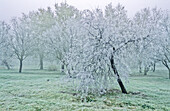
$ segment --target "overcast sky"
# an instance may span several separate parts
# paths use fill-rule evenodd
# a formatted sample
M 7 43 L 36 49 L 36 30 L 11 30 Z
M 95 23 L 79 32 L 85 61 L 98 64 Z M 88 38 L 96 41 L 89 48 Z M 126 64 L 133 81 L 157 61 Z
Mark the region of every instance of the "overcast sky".
M 91 9 L 100 8 L 104 9 L 104 7 L 108 4 L 112 2 L 113 6 L 115 6 L 119 3 L 125 6 L 126 10 L 128 10 L 128 15 L 131 17 L 138 11 L 146 7 L 157 7 L 166 10 L 170 10 L 170 0 L 67 0 L 68 5 L 72 5 L 81 10 L 86 9 Z M 27 15 L 29 11 L 37 10 L 39 8 L 45 8 L 49 6 L 52 8 L 54 8 L 54 4 L 63 2 L 66 0 L 0 0 L 0 20 L 3 21 L 9 22 L 12 17 L 16 17 L 21 16 L 21 13 L 26 13 Z

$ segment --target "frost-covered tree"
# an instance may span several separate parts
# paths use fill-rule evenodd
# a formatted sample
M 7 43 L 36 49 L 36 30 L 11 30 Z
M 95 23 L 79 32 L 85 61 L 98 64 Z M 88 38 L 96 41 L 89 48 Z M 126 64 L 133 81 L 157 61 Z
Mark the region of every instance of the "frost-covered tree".
M 6 46 L 6 42 L 8 38 L 7 39 L 9 31 L 10 27 L 10 26 L 3 21 L 0 21 L 0 48 L 5 47 Z
M 170 41 L 169 30 L 170 25 L 169 24 L 169 15 L 165 12 L 159 9 L 155 8 L 151 9 L 149 8 L 145 8 L 136 14 L 133 20 L 133 26 L 132 31 L 134 32 L 134 36 L 139 36 L 137 37 L 143 38 L 135 45 L 134 49 L 136 54 L 135 56 L 138 61 L 138 63 L 141 70 L 141 66 L 143 65 L 144 69 L 144 75 L 146 75 L 149 70 L 149 67 L 157 62 L 161 61 L 165 66 L 168 70 L 170 73 L 169 62 L 169 45 Z
M 73 39 L 76 35 L 77 38 L 77 33 L 81 32 L 80 31 L 80 30 L 76 32 L 75 32 L 74 28 L 77 29 L 77 27 L 75 27 L 78 23 L 77 19 L 73 18 L 70 19 L 64 22 L 68 25 L 64 25 L 66 26 L 63 31 L 63 27 L 60 24 L 56 22 L 56 25 L 54 26 L 44 34 L 44 36 L 48 36 L 48 38 L 46 39 L 49 50 L 49 52 L 53 58 L 59 60 L 62 65 L 62 72 L 64 72 L 64 66 L 68 67 L 68 61 L 67 63 L 66 58 L 67 54 L 72 46 Z
M 162 16 L 162 18 L 160 22 L 159 29 L 160 31 L 158 36 L 154 42 L 155 46 L 155 50 L 156 48 L 155 52 L 156 52 L 154 56 L 154 60 L 155 59 L 162 62 L 163 65 L 168 69 L 169 75 L 169 80 L 170 78 L 170 65 L 169 67 L 170 61 L 170 21 L 169 14 L 165 12 L 162 12 L 161 18 Z
M 66 50 L 67 52 L 67 42 L 68 38 L 67 40 L 66 35 L 65 36 L 62 32 L 62 30 L 59 24 L 57 22 L 52 28 L 46 31 L 43 35 L 44 37 L 48 37 L 49 38 L 45 38 L 46 44 L 48 48 L 49 55 L 48 55 L 51 59 L 56 60 L 56 59 L 60 61 L 61 63 L 65 64 L 64 59 L 63 60 Z
M 71 18 L 75 18 L 79 17 L 79 10 L 77 9 L 73 6 L 69 5 L 66 3 L 62 3 L 58 4 L 55 4 L 55 12 L 57 21 L 60 25 L 62 25 L 60 24 L 65 25 L 65 21 L 69 20 Z
M 123 93 L 127 93 L 127 92 L 120 78 L 121 77 L 127 77 L 128 73 L 128 62 L 127 62 L 130 55 L 130 44 L 135 42 L 137 38 L 131 38 L 130 27 L 131 21 L 127 17 L 126 11 L 123 6 L 119 5 L 114 9 L 110 3 L 106 8 L 105 14 L 99 9 L 92 11 L 88 10 L 84 10 L 82 13 L 81 25 L 73 30 L 81 31 L 80 39 L 78 38 L 73 41 L 75 41 L 72 48 L 69 50 L 74 53 L 68 53 L 68 57 L 69 65 L 71 76 L 80 80 L 80 87 L 77 89 L 86 94 L 90 92 L 93 93 L 99 93 L 97 94 L 103 93 L 109 89 L 109 83 L 113 83 L 115 76 L 121 88 Z
M 43 33 L 50 28 L 55 24 L 55 20 L 54 15 L 50 8 L 46 9 L 48 10 L 43 9 L 39 9 L 39 10 L 35 12 L 31 12 L 30 11 L 29 16 L 31 20 L 31 26 L 33 31 L 34 29 L 34 35 L 33 35 L 35 39 L 34 44 L 35 44 L 34 51 L 35 55 L 38 55 L 40 63 L 39 62 L 40 68 L 41 69 L 43 69 L 43 64 L 45 63 L 43 63 L 45 55 L 47 55 L 48 50 L 47 52 L 46 41 L 45 43 L 43 36 L 44 38 Z
M 23 62 L 28 56 L 32 55 L 33 48 L 33 44 L 34 38 L 32 37 L 32 33 L 33 33 L 31 28 L 30 25 L 30 21 L 31 21 L 29 17 L 27 15 L 23 14 L 24 15 L 20 18 L 16 19 L 16 18 L 12 20 L 12 28 L 11 26 L 12 31 L 11 33 L 9 43 L 10 41 L 10 45 L 15 56 L 19 61 L 19 73 L 23 72 L 22 71 Z
M 143 65 L 144 69 L 144 75 L 147 75 L 147 73 L 149 70 L 150 66 L 156 62 L 157 60 L 158 59 L 154 59 L 155 55 L 156 55 L 158 50 L 159 50 L 160 46 L 159 39 L 162 37 L 160 36 L 162 33 L 161 29 L 162 11 L 157 9 L 158 8 L 149 9 L 151 8 L 146 8 L 137 13 L 136 14 L 133 20 L 133 26 L 132 30 L 134 34 L 133 35 L 138 37 L 141 38 L 139 42 L 135 45 L 134 50 L 136 52 L 135 57 L 138 63 L 139 68 L 139 72 L 141 72 L 142 68 Z
M 56 17 L 55 15 L 56 23 L 56 24 L 43 35 L 48 36 L 47 41 L 48 41 L 47 43 L 49 46 L 49 52 L 52 56 L 57 58 L 60 62 L 62 65 L 61 70 L 62 68 L 62 72 L 64 72 L 64 66 L 67 66 L 65 59 L 64 59 L 66 55 L 66 52 L 68 52 L 70 46 L 71 40 L 73 34 L 71 33 L 71 29 L 69 28 L 72 24 L 73 26 L 75 21 L 76 22 L 80 17 L 79 11 L 76 8 L 65 3 L 60 3 L 62 4 L 56 4 L 55 7 L 55 11 Z
M 163 39 L 160 40 L 162 40 L 161 44 L 162 48 L 163 56 L 162 62 L 168 70 L 169 74 L 169 80 L 170 78 L 170 65 L 169 67 L 170 61 L 170 16 L 168 15 L 167 15 L 164 20 L 163 25 L 165 32 L 165 34 L 163 34 Z
M 8 68 L 6 69 L 10 69 L 11 67 L 11 59 L 12 55 L 11 51 L 9 47 L 9 41 L 8 43 L 9 39 L 9 36 L 10 26 L 4 22 L 0 21 L 0 58 L 1 56 L 0 60 L 1 64 L 5 66 L 6 67 Z

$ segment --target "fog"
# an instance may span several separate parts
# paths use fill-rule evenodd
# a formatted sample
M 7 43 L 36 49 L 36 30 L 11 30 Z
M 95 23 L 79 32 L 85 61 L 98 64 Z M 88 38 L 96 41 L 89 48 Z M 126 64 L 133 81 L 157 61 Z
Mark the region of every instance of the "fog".
M 79 10 L 88 9 L 102 8 L 104 11 L 104 7 L 108 4 L 112 2 L 113 4 L 113 6 L 115 6 L 119 3 L 123 5 L 124 5 L 128 12 L 128 15 L 131 17 L 138 11 L 146 7 L 157 7 L 165 10 L 170 9 L 169 4 L 170 4 L 170 0 L 78 0 L 80 1 L 74 0 L 67 0 L 66 2 L 70 5 L 72 5 L 79 9 Z M 36 10 L 39 8 L 45 8 L 49 6 L 53 9 L 54 9 L 54 4 L 57 3 L 65 2 L 65 0 L 0 0 L 0 20 L 3 21 L 9 22 L 12 17 L 16 17 L 21 16 L 22 13 L 26 13 L 26 14 L 30 11 Z

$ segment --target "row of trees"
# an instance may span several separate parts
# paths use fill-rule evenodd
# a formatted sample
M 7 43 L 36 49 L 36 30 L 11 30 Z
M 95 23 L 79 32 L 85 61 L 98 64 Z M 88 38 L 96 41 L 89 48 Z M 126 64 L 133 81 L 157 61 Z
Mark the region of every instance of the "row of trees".
M 122 75 L 126 78 L 133 65 L 138 66 L 140 71 L 144 68 L 144 72 L 146 75 L 151 66 L 155 66 L 155 63 L 160 62 L 168 69 L 170 79 L 170 69 L 169 65 L 170 61 L 170 19 L 168 13 L 159 9 L 155 8 L 154 9 L 146 8 L 137 13 L 132 19 L 128 18 L 126 10 L 119 3 L 116 7 L 112 7 L 112 3 L 107 5 L 104 12 L 100 9 L 79 11 L 78 9 L 65 3 L 55 4 L 55 9 L 54 13 L 49 7 L 46 11 L 44 8 L 34 12 L 30 12 L 28 15 L 24 14 L 21 18 L 12 19 L 10 26 L 4 22 L 0 22 L 0 39 L 1 61 L 9 70 L 11 58 L 15 58 L 19 60 L 20 64 L 19 72 L 22 72 L 22 66 L 23 62 L 28 56 L 37 55 L 40 61 L 40 69 L 43 69 L 43 61 L 45 57 L 49 59 L 59 60 L 62 65 L 62 69 L 66 68 L 66 73 L 72 78 L 78 78 L 80 81 L 80 85 L 79 90 L 84 93 L 93 92 L 103 92 L 107 90 L 109 83 L 112 83 L 115 76 L 123 92 L 126 93 L 125 89 L 120 78 Z

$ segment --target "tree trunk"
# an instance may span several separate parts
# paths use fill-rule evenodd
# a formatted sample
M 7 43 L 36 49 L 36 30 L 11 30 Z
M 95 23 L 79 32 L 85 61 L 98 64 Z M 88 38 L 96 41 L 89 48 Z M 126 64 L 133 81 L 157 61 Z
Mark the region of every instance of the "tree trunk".
M 68 68 L 68 64 L 66 64 L 65 67 L 70 78 L 72 78 L 71 71 L 72 70 L 73 70 L 73 66 L 72 69 L 71 69 Z
M 142 68 L 143 67 L 139 66 L 139 73 L 142 73 Z
M 6 60 L 4 60 L 2 61 L 5 66 L 6 66 L 8 70 L 10 70 L 10 66 Z
M 169 75 L 169 80 L 170 78 L 170 66 L 169 68 L 168 64 L 166 60 L 163 60 L 162 62 L 164 66 L 168 69 Z
M 169 80 L 170 78 L 170 68 L 169 70 Z
M 155 72 L 156 68 L 156 63 L 154 61 L 153 66 L 153 72 Z
M 22 71 L 22 64 L 23 60 L 22 59 L 18 60 L 20 61 L 19 73 L 23 72 Z
M 110 60 L 112 69 L 113 69 L 115 75 L 117 75 L 118 79 L 117 77 L 117 81 L 121 89 L 122 93 L 128 94 L 127 93 L 127 92 L 124 86 L 122 81 L 121 80 L 115 65 L 114 62 L 114 60 L 113 55 L 112 55 Z
M 142 73 L 142 63 L 143 62 L 139 61 L 139 73 Z
M 43 58 L 44 58 L 43 54 L 39 54 L 40 60 L 40 70 L 43 70 Z
M 61 69 L 63 73 L 64 71 L 64 64 L 62 64 Z
M 122 91 L 122 93 L 128 94 L 127 93 L 127 92 L 120 78 L 117 79 L 117 80 Z
M 149 67 L 147 66 L 145 66 L 144 71 L 144 75 L 146 76 L 149 70 Z

